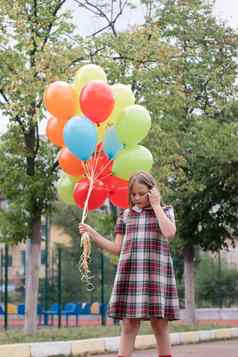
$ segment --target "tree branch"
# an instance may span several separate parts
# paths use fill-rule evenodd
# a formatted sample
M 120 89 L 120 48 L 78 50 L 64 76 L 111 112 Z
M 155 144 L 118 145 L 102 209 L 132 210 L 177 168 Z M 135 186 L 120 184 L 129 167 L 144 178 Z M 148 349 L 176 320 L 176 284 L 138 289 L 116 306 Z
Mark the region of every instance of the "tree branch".
M 68 64 L 66 68 L 69 68 L 74 65 L 78 63 L 79 61 L 79 63 L 84 60 L 86 59 L 83 57 L 79 57 L 81 58 L 77 58 L 72 61 Z
M 1 104 L 9 103 L 9 101 L 7 97 L 3 91 L 3 89 L 0 90 L 0 95 L 2 96 L 5 101 L 6 102 Z
M 25 130 L 26 132 L 24 124 L 18 115 L 15 117 L 16 122 L 20 125 L 22 131 L 25 135 Z
M 35 128 L 36 132 L 36 143 L 34 151 L 34 154 L 37 155 L 39 148 L 39 129 L 38 124 L 35 126 L 36 130 Z
M 95 5 L 91 2 L 86 0 L 84 5 L 81 1 L 78 0 L 75 0 L 79 5 L 94 13 L 96 15 L 105 18 L 108 23 L 112 22 L 109 19 L 105 12 L 103 12 L 99 6 Z
M 121 0 L 119 2 L 119 11 L 113 18 L 114 12 L 114 2 L 115 1 L 111 0 L 110 19 L 108 16 L 105 11 L 103 11 L 99 5 L 94 5 L 91 1 L 87 1 L 83 2 L 79 0 L 74 0 L 79 6 L 87 10 L 93 14 L 106 20 L 107 24 L 108 25 L 104 26 L 92 34 L 87 37 L 94 36 L 95 36 L 109 28 L 111 29 L 114 36 L 117 37 L 117 33 L 115 27 L 116 22 L 118 19 L 122 14 L 125 8 L 128 3 L 128 0 L 123 1 Z
M 56 160 L 53 164 L 53 165 L 50 170 L 51 174 L 52 173 L 57 169 L 59 165 L 58 160 Z
M 93 37 L 97 35 L 105 30 L 110 27 L 111 28 L 110 24 L 107 25 L 93 33 L 87 36 L 88 37 Z
M 119 7 L 120 5 L 120 10 L 119 12 L 115 17 L 113 21 L 115 23 L 117 20 L 122 14 L 125 8 L 128 3 L 128 0 L 125 0 L 124 4 L 122 4 L 122 0 L 120 0 L 120 4 Z
M 77 0 L 74 0 L 74 2 L 75 2 L 80 6 L 78 7 L 82 7 L 89 11 L 95 15 L 98 16 L 99 14 L 95 11 L 85 4 L 84 5 L 81 1 Z
M 44 48 L 49 39 L 49 36 L 52 28 L 56 19 L 56 17 L 55 19 L 57 13 L 61 8 L 66 1 L 67 0 L 59 0 L 59 1 L 54 10 L 52 14 L 54 17 L 50 24 L 48 26 L 46 33 L 46 35 L 40 48 L 40 51 L 43 51 Z

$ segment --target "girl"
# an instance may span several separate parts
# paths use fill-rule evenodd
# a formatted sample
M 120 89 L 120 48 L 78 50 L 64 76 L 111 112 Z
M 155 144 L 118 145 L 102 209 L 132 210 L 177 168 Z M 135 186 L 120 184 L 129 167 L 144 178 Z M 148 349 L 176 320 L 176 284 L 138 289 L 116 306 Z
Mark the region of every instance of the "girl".
M 175 235 L 176 229 L 172 207 L 165 207 L 161 205 L 161 197 L 154 178 L 149 173 L 139 172 L 129 179 L 129 209 L 125 210 L 118 218 L 115 229 L 115 241 L 111 242 L 103 237 L 91 227 L 85 224 L 79 224 L 80 234 L 87 232 L 100 248 L 104 249 L 113 254 L 120 255 L 115 281 L 109 305 L 109 317 L 122 320 L 122 330 L 118 357 L 130 357 L 134 349 L 135 339 L 138 332 L 141 320 L 150 320 L 155 336 L 160 357 L 172 357 L 168 326 L 168 320 L 179 320 L 179 306 L 172 262 L 169 250 L 169 242 Z

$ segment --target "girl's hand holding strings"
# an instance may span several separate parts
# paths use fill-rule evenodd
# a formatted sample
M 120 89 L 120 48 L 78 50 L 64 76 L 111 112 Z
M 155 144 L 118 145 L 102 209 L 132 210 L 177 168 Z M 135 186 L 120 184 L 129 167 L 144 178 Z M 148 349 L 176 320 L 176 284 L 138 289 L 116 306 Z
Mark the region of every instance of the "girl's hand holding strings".
M 155 187 L 153 187 L 150 191 L 149 189 L 148 195 L 150 203 L 152 207 L 159 206 L 161 205 L 161 196 L 159 190 Z
M 86 224 L 82 223 L 80 223 L 79 226 L 79 231 L 82 236 L 83 233 L 87 233 L 92 239 L 95 234 L 95 230 L 90 226 Z

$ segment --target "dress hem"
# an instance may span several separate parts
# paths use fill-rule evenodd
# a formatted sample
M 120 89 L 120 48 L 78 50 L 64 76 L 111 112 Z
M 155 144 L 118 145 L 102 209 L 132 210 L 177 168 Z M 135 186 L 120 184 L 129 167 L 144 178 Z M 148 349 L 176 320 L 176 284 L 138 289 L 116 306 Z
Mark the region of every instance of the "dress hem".
M 109 314 L 108 316 L 111 318 L 119 320 L 122 320 L 127 318 L 130 319 L 136 319 L 147 320 L 158 319 L 172 321 L 176 321 L 182 319 L 178 316 L 163 316 L 159 315 L 155 316 L 141 316 L 121 315 L 117 315 Z

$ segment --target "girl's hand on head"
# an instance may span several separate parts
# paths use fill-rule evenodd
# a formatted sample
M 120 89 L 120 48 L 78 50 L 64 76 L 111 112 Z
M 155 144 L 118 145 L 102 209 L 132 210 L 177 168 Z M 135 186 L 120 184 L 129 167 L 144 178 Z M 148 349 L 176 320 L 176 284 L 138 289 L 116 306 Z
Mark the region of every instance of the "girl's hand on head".
M 149 190 L 148 195 L 150 203 L 152 207 L 155 206 L 160 206 L 161 202 L 161 196 L 159 190 L 155 187 L 153 187 L 153 188 Z

